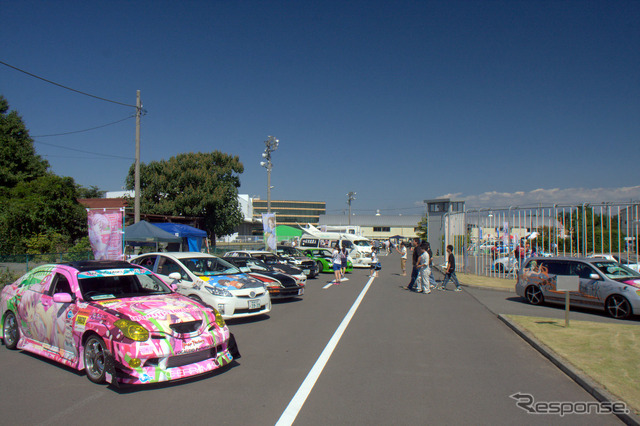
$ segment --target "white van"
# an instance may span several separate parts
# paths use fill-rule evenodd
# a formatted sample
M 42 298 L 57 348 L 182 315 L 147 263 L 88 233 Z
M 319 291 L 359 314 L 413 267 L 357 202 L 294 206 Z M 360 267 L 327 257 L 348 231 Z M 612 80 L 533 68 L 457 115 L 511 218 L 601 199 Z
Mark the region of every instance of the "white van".
M 358 267 L 369 268 L 371 261 L 372 246 L 369 239 L 351 234 L 336 232 L 323 232 L 312 227 L 304 229 L 304 232 L 300 238 L 300 248 L 333 248 L 339 242 L 342 247 L 346 247 L 351 258 L 354 267 Z

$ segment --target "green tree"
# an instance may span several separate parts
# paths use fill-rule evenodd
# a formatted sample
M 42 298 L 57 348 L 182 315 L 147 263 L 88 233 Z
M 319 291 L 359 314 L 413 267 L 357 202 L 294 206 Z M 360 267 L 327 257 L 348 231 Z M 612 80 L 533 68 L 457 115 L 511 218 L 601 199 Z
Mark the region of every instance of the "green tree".
M 36 154 L 31 137 L 19 114 L 14 111 L 9 112 L 9 106 L 5 98 L 0 95 L 0 254 L 15 254 L 27 252 L 30 246 L 33 251 L 39 247 L 44 248 L 41 241 L 49 238 L 56 243 L 48 248 L 62 249 L 87 234 L 86 210 L 77 202 L 78 190 L 72 178 L 56 176 L 48 171 L 49 163 Z
M 96 186 L 84 187 L 78 184 L 77 187 L 78 194 L 78 198 L 84 199 L 93 198 L 102 198 L 106 192 L 101 190 Z
M 141 211 L 150 214 L 177 215 L 203 217 L 206 228 L 214 237 L 230 234 L 243 220 L 237 198 L 240 185 L 239 175 L 245 170 L 238 157 L 217 151 L 208 153 L 184 153 L 166 160 L 152 162 L 140 165 Z M 134 189 L 134 165 L 131 166 L 126 182 L 128 189 Z
M 31 180 L 41 176 L 45 175 L 49 166 L 48 162 L 36 154 L 33 144 L 33 139 L 30 137 L 27 129 L 21 118 L 16 111 L 9 112 L 9 106 L 7 100 L 0 94 L 0 189 L 12 188 L 20 182 Z
M 427 241 L 428 239 L 428 216 L 426 215 L 418 222 L 417 226 L 416 233 L 422 240 Z
M 47 174 L 31 181 L 21 182 L 6 192 L 6 197 L 0 197 L 0 254 L 23 253 L 38 246 L 35 237 L 42 234 L 55 241 L 55 249 L 62 251 L 87 234 L 87 226 L 86 211 L 77 201 L 77 190 L 73 179 L 69 177 L 60 177 L 53 174 Z M 52 245 L 46 249 L 53 249 Z

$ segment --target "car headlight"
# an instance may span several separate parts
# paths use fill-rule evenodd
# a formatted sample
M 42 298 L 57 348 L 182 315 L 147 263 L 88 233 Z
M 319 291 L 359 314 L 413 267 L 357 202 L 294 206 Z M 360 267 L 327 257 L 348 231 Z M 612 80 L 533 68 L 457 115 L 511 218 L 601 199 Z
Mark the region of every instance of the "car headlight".
M 219 286 L 211 287 L 213 286 L 205 286 L 204 288 L 208 291 L 213 295 L 215 296 L 228 297 L 233 297 L 233 296 L 226 288 Z
M 135 341 L 144 341 L 148 340 L 149 336 L 148 330 L 138 323 L 136 322 L 124 319 L 118 319 L 114 324 L 117 328 L 121 330 L 125 337 Z
M 221 314 L 215 309 L 213 309 L 213 310 L 215 314 L 215 322 L 220 328 L 224 328 L 226 324 Z

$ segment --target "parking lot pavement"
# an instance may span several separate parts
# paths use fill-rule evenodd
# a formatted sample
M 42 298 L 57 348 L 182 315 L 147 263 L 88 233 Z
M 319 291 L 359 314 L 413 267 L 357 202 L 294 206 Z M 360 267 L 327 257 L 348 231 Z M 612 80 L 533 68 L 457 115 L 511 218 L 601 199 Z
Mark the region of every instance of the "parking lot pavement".
M 145 424 L 223 424 L 268 425 L 277 422 L 349 312 L 353 312 L 353 316 L 296 417 L 294 424 L 304 425 L 527 424 L 621 424 L 611 415 L 532 415 L 517 406 L 513 395 L 527 393 L 538 402 L 596 402 L 593 398 L 515 334 L 466 287 L 463 292 L 437 291 L 426 296 L 400 289 L 410 278 L 399 276 L 399 256 L 393 254 L 381 259 L 383 266 L 380 276 L 372 282 L 357 309 L 352 310 L 369 281 L 368 270 L 355 270 L 344 285 L 326 287 L 332 274 L 323 274 L 307 283 L 305 295 L 292 301 L 274 303 L 271 313 L 257 318 L 228 322 L 243 356 L 229 368 L 191 380 L 152 387 L 139 387 L 123 391 L 93 384 L 83 375 L 28 354 L 0 347 L 0 419 L 7 424 L 66 424 L 91 419 L 92 424 L 136 423 Z M 98 416 L 105 408 L 109 406 L 109 416 Z

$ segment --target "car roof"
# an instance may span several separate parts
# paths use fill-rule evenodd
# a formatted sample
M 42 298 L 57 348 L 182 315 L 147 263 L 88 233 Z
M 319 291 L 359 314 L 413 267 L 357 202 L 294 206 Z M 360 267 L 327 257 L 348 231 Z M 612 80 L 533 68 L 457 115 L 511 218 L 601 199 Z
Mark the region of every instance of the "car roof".
M 555 256 L 553 257 L 534 257 L 528 258 L 528 261 L 537 260 L 537 261 L 544 260 L 572 261 L 579 261 L 588 263 L 599 262 L 603 261 L 614 262 L 614 261 L 600 257 L 581 257 L 559 256 Z
M 129 262 L 113 260 L 87 260 L 83 261 L 76 261 L 64 263 L 60 264 L 66 266 L 76 269 L 81 272 L 99 270 L 116 269 L 141 268 L 137 265 L 133 265 Z
M 166 255 L 171 256 L 178 259 L 188 258 L 201 257 L 214 258 L 218 257 L 207 253 L 195 252 L 153 252 L 151 253 L 145 253 L 137 256 L 133 259 L 144 256 L 155 255 Z

